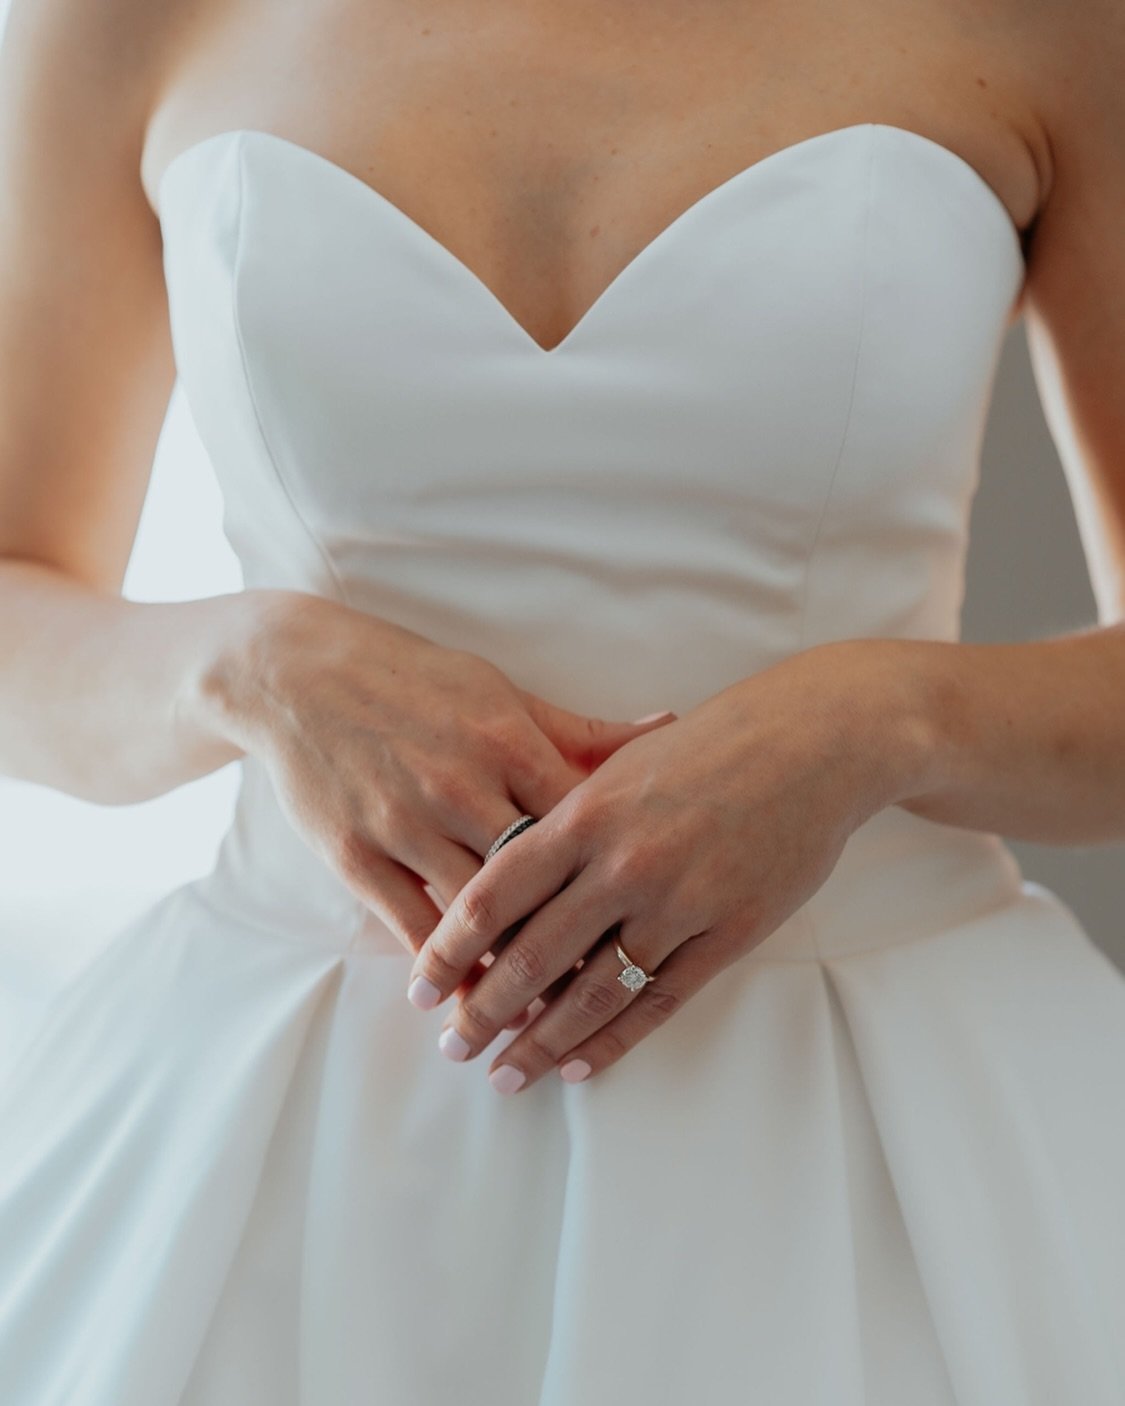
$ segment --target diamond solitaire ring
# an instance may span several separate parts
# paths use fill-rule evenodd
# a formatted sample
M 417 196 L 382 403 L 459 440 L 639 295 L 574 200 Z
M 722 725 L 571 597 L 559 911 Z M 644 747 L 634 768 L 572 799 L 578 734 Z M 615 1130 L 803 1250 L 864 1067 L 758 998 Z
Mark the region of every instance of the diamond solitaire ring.
M 655 980 L 653 976 L 648 975 L 643 969 L 632 961 L 624 951 L 621 945 L 615 942 L 616 951 L 620 959 L 626 964 L 624 968 L 618 975 L 618 980 L 631 991 L 639 990 L 647 982 Z

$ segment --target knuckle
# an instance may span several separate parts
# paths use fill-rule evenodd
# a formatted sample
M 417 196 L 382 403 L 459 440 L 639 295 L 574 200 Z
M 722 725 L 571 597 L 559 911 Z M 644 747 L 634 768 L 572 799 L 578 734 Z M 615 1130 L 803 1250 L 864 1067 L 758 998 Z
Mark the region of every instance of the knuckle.
M 582 1015 L 603 1018 L 615 1014 L 622 1004 L 618 994 L 609 983 L 594 978 L 590 978 L 577 984 L 574 996 L 575 1006 Z
M 426 957 L 425 964 L 426 974 L 444 989 L 457 983 L 461 976 L 461 967 L 454 961 L 453 956 L 440 941 L 431 941 Z
M 656 878 L 655 868 L 649 852 L 638 846 L 617 847 L 605 860 L 605 864 L 608 880 L 615 892 L 633 889 L 647 889 L 651 881 Z
M 508 752 L 502 756 L 501 763 L 509 788 L 523 795 L 546 796 L 556 802 L 563 797 L 558 783 L 558 768 L 545 757 L 538 745 L 530 745 L 525 741 L 519 747 Z
M 474 937 L 481 938 L 496 936 L 496 916 L 498 909 L 497 898 L 492 884 L 478 875 L 462 892 L 458 902 L 458 917 L 462 927 Z
M 484 746 L 502 761 L 515 764 L 527 751 L 527 738 L 525 728 L 519 724 L 515 718 L 505 713 L 499 713 L 479 725 Z
M 375 849 L 368 837 L 361 830 L 349 828 L 336 837 L 333 847 L 335 865 L 342 876 L 349 881 L 360 881 L 369 878 Z
M 506 948 L 503 960 L 509 972 L 521 986 L 531 986 L 537 990 L 543 985 L 546 975 L 546 964 L 543 955 L 533 946 L 527 942 L 516 939 Z
M 496 1027 L 496 1022 L 486 1013 L 477 1000 L 470 994 L 462 998 L 459 1004 L 458 1024 L 469 1033 L 473 1033 L 482 1038 L 490 1036 Z
M 680 994 L 658 981 L 650 984 L 644 1001 L 645 1013 L 654 1023 L 660 1023 L 677 1010 L 683 1002 Z
M 401 791 L 390 787 L 379 787 L 370 798 L 371 821 L 378 833 L 393 836 L 408 826 L 412 818 L 413 808 Z
M 577 789 L 567 800 L 567 825 L 580 838 L 589 839 L 599 832 L 607 814 L 607 804 L 592 791 Z
M 510 688 L 506 675 L 491 659 L 472 650 L 454 647 L 449 651 L 456 659 L 458 680 L 462 687 L 471 688 L 483 692 L 493 692 Z
M 446 813 L 462 813 L 474 800 L 472 790 L 463 771 L 450 769 L 426 770 L 419 782 L 426 804 L 433 809 Z

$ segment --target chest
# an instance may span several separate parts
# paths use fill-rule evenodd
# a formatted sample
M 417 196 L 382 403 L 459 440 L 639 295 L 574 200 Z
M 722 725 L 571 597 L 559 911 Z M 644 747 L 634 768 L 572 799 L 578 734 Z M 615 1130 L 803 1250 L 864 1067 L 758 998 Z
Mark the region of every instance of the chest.
M 745 168 L 816 133 L 870 119 L 903 124 L 943 142 L 973 162 L 1019 221 L 1034 201 L 1030 171 L 1017 171 L 1013 133 L 1003 122 L 1003 73 L 978 83 L 990 61 L 987 46 L 970 56 L 971 36 L 953 9 L 906 13 L 877 3 L 834 13 L 831 25 L 807 6 L 687 7 L 467 5 L 463 8 L 335 5 L 295 14 L 232 11 L 182 56 L 147 143 L 153 171 L 194 137 L 237 124 L 275 131 L 319 153 L 377 190 L 472 272 L 542 350 L 560 346 L 625 268 L 695 203 Z

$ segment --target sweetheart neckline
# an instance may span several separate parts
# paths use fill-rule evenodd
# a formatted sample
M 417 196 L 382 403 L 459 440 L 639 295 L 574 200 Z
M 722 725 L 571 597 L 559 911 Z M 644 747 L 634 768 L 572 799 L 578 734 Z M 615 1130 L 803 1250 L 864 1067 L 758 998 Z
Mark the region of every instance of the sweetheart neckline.
M 627 261 L 558 342 L 546 347 L 522 324 L 486 282 L 452 250 L 380 190 L 348 168 L 304 144 L 262 128 L 240 126 L 223 129 L 186 145 L 167 162 L 156 180 L 157 220 L 164 227 L 164 192 L 172 175 L 203 153 L 232 140 L 255 139 L 309 161 L 400 221 L 416 237 L 421 238 L 435 254 L 487 299 L 518 338 L 543 360 L 556 359 L 581 336 L 588 325 L 615 295 L 623 282 L 636 275 L 637 266 L 648 262 L 700 214 L 767 168 L 800 154 L 809 154 L 820 146 L 856 134 L 887 133 L 919 144 L 973 179 L 971 183 L 1001 217 L 1013 239 L 1021 265 L 1026 269 L 1021 232 L 1005 202 L 987 179 L 962 154 L 923 133 L 895 124 L 868 121 L 851 123 L 822 131 L 770 151 L 706 190 L 670 220 Z

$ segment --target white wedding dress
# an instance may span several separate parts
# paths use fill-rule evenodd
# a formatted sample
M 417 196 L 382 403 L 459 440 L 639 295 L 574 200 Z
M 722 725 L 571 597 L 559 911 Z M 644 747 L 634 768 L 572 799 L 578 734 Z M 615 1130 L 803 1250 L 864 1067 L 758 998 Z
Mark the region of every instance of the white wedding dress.
M 799 911 L 618 1063 L 582 1085 L 551 1076 L 507 1099 L 487 1084 L 487 1058 L 455 1065 L 435 1045 L 447 1008 L 421 1013 L 404 996 L 411 957 L 287 823 L 261 764 L 250 758 L 215 869 L 151 905 L 50 1001 L 0 1077 L 0 1394 L 6 1406 L 1094 1406 L 1125 1403 L 1125 981 L 1055 894 L 1025 879 L 1001 838 L 885 810 L 855 832 L 826 883 Z M 324 156 L 265 130 L 222 130 L 174 156 L 158 188 L 175 352 L 188 400 L 225 492 L 225 528 L 250 585 L 319 592 L 491 660 L 524 687 L 568 708 L 613 719 L 693 706 L 736 680 L 819 641 L 856 637 L 958 638 L 968 520 L 995 365 L 1025 274 L 1019 236 L 997 194 L 965 159 L 916 131 L 862 122 L 777 150 L 705 194 L 640 251 L 555 349 L 542 348 L 465 265 L 387 198 Z

